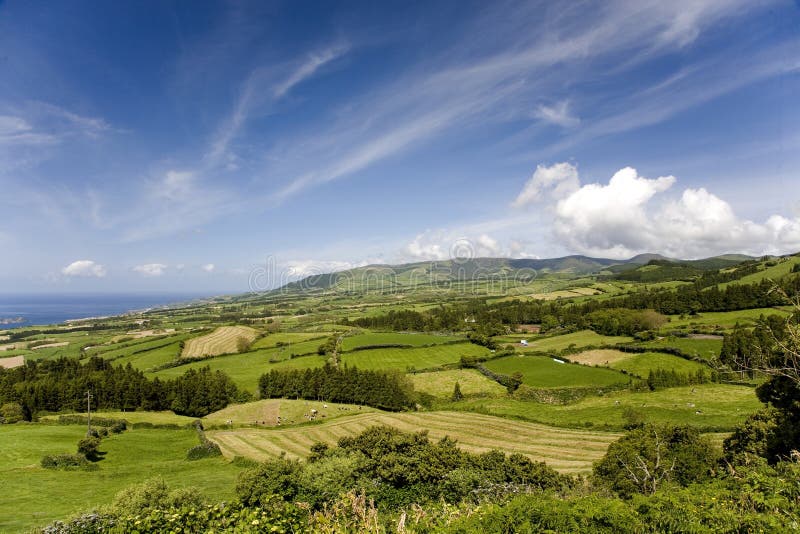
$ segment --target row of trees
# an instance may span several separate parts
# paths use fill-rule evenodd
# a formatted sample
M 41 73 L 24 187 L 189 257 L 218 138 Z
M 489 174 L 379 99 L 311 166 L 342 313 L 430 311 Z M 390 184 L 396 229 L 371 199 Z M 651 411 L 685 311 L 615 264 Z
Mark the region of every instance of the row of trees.
M 142 371 L 135 369 L 129 364 L 125 366 L 115 366 L 110 362 L 98 357 L 93 357 L 83 363 L 73 358 L 64 358 L 27 362 L 25 366 L 13 369 L 0 369 L 0 406 L 9 403 L 19 404 L 26 420 L 30 420 L 37 412 L 80 411 L 85 409 L 85 391 L 92 391 L 93 408 L 99 409 L 131 411 L 139 409 L 146 410 L 172 410 L 179 414 L 199 417 L 223 408 L 233 400 L 245 400 L 246 394 L 239 391 L 229 377 L 220 371 L 212 372 L 209 368 L 191 369 L 174 380 L 147 379 Z
M 413 407 L 415 402 L 413 387 L 408 379 L 403 374 L 382 371 L 360 370 L 354 367 L 337 367 L 327 364 L 321 368 L 298 370 L 272 370 L 259 378 L 259 391 L 262 398 L 277 398 L 281 397 L 361 404 L 389 410 L 400 410 Z

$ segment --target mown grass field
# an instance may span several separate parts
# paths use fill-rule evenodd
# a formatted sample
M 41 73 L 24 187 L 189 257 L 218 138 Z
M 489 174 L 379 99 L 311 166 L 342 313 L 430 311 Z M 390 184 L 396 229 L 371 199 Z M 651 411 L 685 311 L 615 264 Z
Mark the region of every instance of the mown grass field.
M 606 386 L 629 382 L 630 378 L 616 371 L 609 369 L 566 363 L 559 363 L 548 357 L 536 356 L 510 356 L 489 361 L 484 364 L 490 370 L 500 374 L 511 375 L 516 372 L 521 373 L 523 383 L 532 387 L 548 388 L 563 387 Z
M 408 374 L 416 391 L 426 393 L 442 399 L 450 399 L 453 393 L 456 381 L 458 382 L 462 394 L 466 396 L 494 396 L 506 394 L 506 388 L 473 369 L 460 369 L 435 372 Z
M 626 336 L 603 336 L 590 330 L 581 331 L 547 338 L 541 339 L 536 339 L 534 335 L 528 338 L 529 343 L 528 350 L 545 351 L 559 351 L 567 348 L 573 345 L 579 347 L 594 345 L 607 345 L 630 342 L 634 340 Z
M 629 359 L 630 354 L 622 351 L 611 349 L 596 349 L 584 351 L 576 354 L 571 354 L 566 357 L 573 362 L 593 366 L 609 366 L 615 363 Z
M 231 405 L 222 410 L 213 413 L 203 418 L 204 424 L 208 425 L 227 427 L 229 420 L 233 426 L 261 425 L 272 427 L 278 426 L 278 416 L 281 426 L 308 423 L 311 410 L 317 410 L 316 421 L 326 421 L 353 414 L 375 412 L 375 409 L 364 406 L 303 400 L 275 399 L 266 399 L 248 403 Z
M 614 363 L 610 364 L 611 368 L 624 371 L 646 379 L 650 372 L 659 369 L 674 371 L 685 374 L 694 374 L 699 371 L 703 371 L 710 376 L 711 368 L 698 362 L 691 361 L 672 355 L 661 353 L 647 353 L 635 354 L 629 353 L 627 358 L 619 360 Z
M 419 346 L 440 344 L 465 339 L 462 337 L 426 334 L 406 333 L 393 333 L 365 333 L 352 336 L 345 336 L 342 341 L 342 351 L 350 351 L 360 347 L 395 344 L 398 345 Z
M 460 361 L 461 356 L 484 356 L 489 353 L 488 349 L 469 343 L 460 343 L 416 348 L 391 348 L 373 349 L 341 354 L 341 361 L 350 366 L 355 366 L 361 369 L 398 369 L 404 371 L 410 369 L 420 370 L 434 368 L 449 364 L 454 364 Z
M 718 384 L 697 385 L 642 392 L 618 391 L 609 393 L 601 397 L 588 397 L 576 403 L 565 405 L 553 405 L 507 398 L 481 399 L 469 399 L 453 404 L 453 409 L 467 410 L 554 425 L 577 427 L 606 427 L 621 430 L 623 423 L 623 412 L 626 407 L 632 408 L 642 413 L 649 421 L 677 424 L 691 424 L 708 431 L 730 431 L 750 414 L 763 407 L 756 397 L 752 387 Z
M 440 439 L 447 436 L 458 441 L 459 446 L 473 452 L 484 452 L 496 448 L 507 453 L 522 453 L 536 460 L 544 461 L 559 471 L 573 473 L 590 471 L 592 462 L 603 456 L 610 442 L 614 441 L 620 435 L 611 433 L 563 429 L 472 413 L 455 412 L 399 413 L 383 413 L 379 412 L 345 417 L 330 422 L 293 428 L 268 430 L 252 429 L 217 430 L 208 432 L 208 436 L 220 445 L 226 457 L 243 456 L 260 460 L 285 454 L 291 458 L 306 457 L 315 441 L 334 445 L 342 437 L 355 435 L 373 425 L 388 425 L 404 431 L 427 430 L 432 439 Z
M 191 339 L 186 342 L 182 356 L 188 358 L 234 353 L 238 350 L 237 343 L 240 338 L 244 338 L 248 343 L 253 341 L 257 337 L 258 333 L 255 329 L 244 326 L 226 326 L 215 329 L 212 333 Z
M 85 435 L 85 427 L 81 425 L 0 425 L 0 478 L 3 482 L 3 496 L 0 500 L 0 532 L 21 532 L 57 519 L 62 519 L 80 510 L 88 510 L 110 503 L 117 492 L 126 487 L 160 474 L 173 487 L 196 486 L 214 501 L 232 498 L 236 475 L 239 469 L 221 457 L 192 462 L 185 460 L 187 450 L 198 443 L 195 430 L 153 429 L 132 429 L 118 435 L 113 435 L 103 440 L 100 450 L 106 452 L 105 458 L 99 462 L 100 469 L 94 472 L 49 470 L 39 467 L 42 455 L 76 451 L 77 442 Z

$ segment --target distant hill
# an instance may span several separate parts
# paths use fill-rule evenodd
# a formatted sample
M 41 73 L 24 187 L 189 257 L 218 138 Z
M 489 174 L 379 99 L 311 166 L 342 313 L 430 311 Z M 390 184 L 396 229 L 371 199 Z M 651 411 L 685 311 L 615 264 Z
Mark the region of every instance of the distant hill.
M 748 256 L 728 255 L 696 260 L 675 260 L 656 254 L 641 254 L 626 260 L 621 260 L 574 255 L 557 258 L 541 259 L 478 258 L 466 260 L 427 261 L 396 265 L 377 264 L 343 271 L 310 276 L 286 285 L 282 290 L 308 291 L 334 289 L 358 291 L 373 289 L 395 289 L 425 286 L 438 287 L 482 280 L 530 280 L 549 275 L 559 275 L 573 277 L 592 275 L 615 275 L 621 279 L 648 281 L 667 279 L 679 279 L 694 276 L 705 271 L 731 267 L 745 261 L 755 259 Z M 637 273 L 659 270 L 658 274 L 641 276 Z

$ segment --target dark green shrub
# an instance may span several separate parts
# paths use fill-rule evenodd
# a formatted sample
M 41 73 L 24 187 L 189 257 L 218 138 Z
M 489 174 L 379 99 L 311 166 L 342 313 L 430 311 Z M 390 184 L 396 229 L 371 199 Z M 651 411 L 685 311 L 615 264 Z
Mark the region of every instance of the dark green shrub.
M 78 453 L 84 456 L 88 461 L 96 461 L 100 459 L 99 447 L 100 445 L 100 439 L 96 437 L 87 437 L 82 439 L 78 443 Z
M 646 424 L 630 431 L 624 436 L 610 445 L 606 454 L 594 467 L 594 476 L 597 481 L 607 485 L 622 496 L 629 497 L 637 493 L 652 494 L 659 490 L 662 486 L 674 483 L 685 486 L 691 483 L 707 480 L 713 473 L 720 456 L 709 440 L 694 427 Z
M 212 457 L 217 457 L 222 455 L 220 448 L 217 444 L 207 439 L 206 441 L 189 449 L 187 456 L 187 460 L 197 460 Z
M 170 490 L 164 479 L 159 476 L 121 490 L 115 497 L 111 507 L 116 516 L 143 514 L 152 509 L 173 509 L 198 507 L 206 503 L 198 489 L 192 487 Z
M 15 402 L 9 402 L 0 406 L 0 423 L 11 424 L 24 420 L 24 411 L 22 406 Z
M 90 463 L 85 456 L 81 454 L 73 454 L 63 453 L 65 454 L 47 455 L 42 458 L 40 463 L 43 468 L 50 469 L 79 470 L 96 470 L 98 465 Z

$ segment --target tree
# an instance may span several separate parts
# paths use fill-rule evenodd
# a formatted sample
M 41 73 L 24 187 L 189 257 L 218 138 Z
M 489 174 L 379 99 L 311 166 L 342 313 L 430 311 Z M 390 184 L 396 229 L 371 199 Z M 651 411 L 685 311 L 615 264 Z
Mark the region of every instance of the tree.
M 250 348 L 251 344 L 250 340 L 243 336 L 239 336 L 236 341 L 237 351 L 238 353 L 242 353 L 247 352 Z
M 100 459 L 99 447 L 100 445 L 100 439 L 96 437 L 88 437 L 81 439 L 78 443 L 78 453 L 86 457 L 87 460 L 92 461 L 96 461 Z
M 774 413 L 753 417 L 738 428 L 730 440 L 726 441 L 726 455 L 733 460 L 742 459 L 744 453 L 764 455 L 772 463 L 788 457 L 792 452 L 800 449 L 800 296 L 796 295 L 790 298 L 782 289 L 775 287 L 774 291 L 780 294 L 793 305 L 793 313 L 786 318 L 775 316 L 760 319 L 751 333 L 747 335 L 739 333 L 739 337 L 747 340 L 746 350 L 729 351 L 729 360 L 736 368 L 767 376 L 768 380 L 756 387 L 756 394 L 761 401 L 775 409 Z
M 459 401 L 463 399 L 463 395 L 461 391 L 459 382 L 457 381 L 456 381 L 452 395 L 451 400 L 455 402 Z
M 625 498 L 638 493 L 648 495 L 655 493 L 666 483 L 676 483 L 684 486 L 709 478 L 717 462 L 717 454 L 711 442 L 694 427 L 646 424 L 630 431 L 617 441 L 611 444 L 606 454 L 594 467 L 594 477 L 599 482 L 605 484 Z

